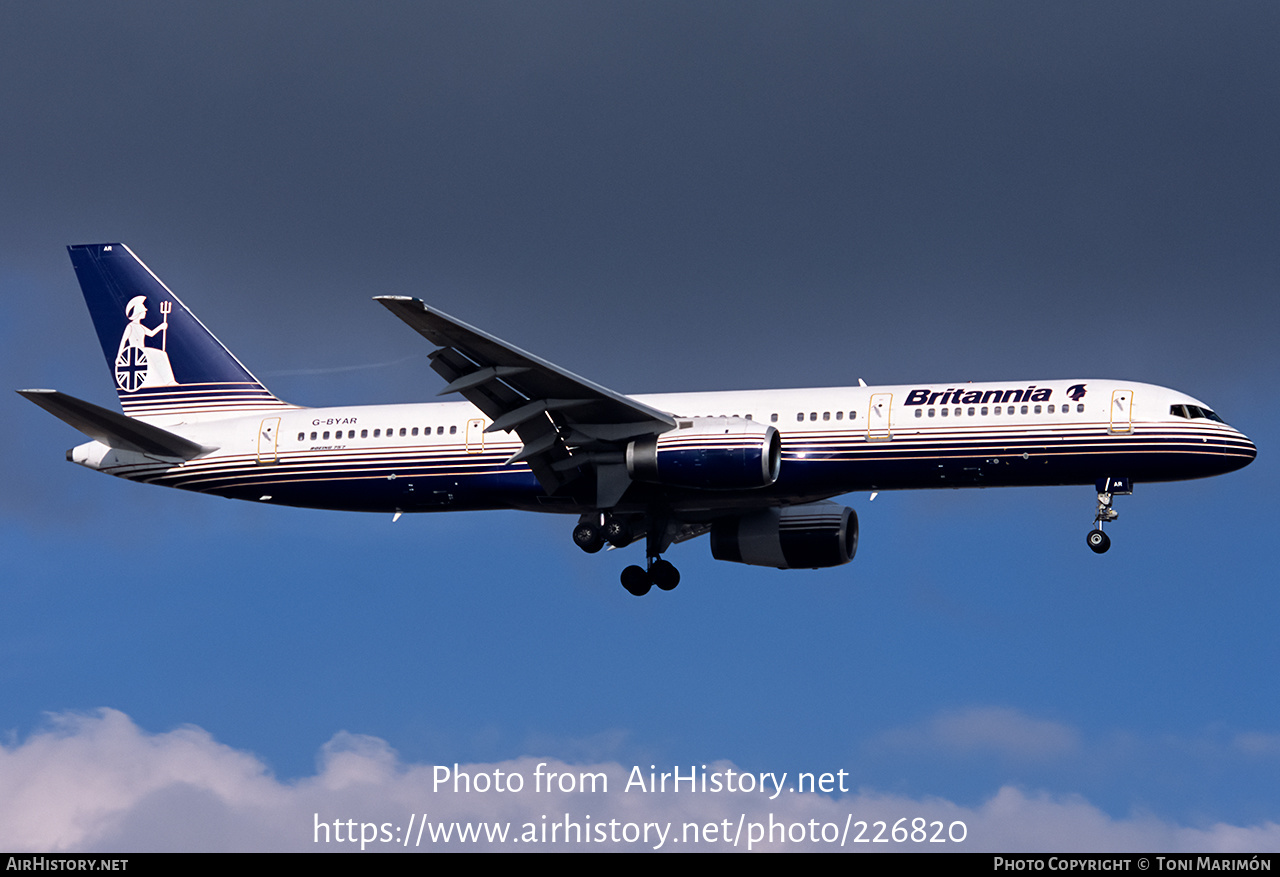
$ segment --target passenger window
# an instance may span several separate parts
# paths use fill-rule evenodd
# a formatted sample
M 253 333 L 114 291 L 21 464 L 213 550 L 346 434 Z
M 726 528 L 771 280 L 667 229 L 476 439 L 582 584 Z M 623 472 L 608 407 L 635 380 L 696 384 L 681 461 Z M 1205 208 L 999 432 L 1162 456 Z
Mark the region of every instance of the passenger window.
M 830 412 L 823 412 L 823 418 L 822 416 L 823 421 L 829 421 L 830 419 Z
M 317 433 L 313 431 L 312 433 L 311 431 L 310 439 L 314 442 L 317 438 Z
M 1079 413 L 1083 413 L 1085 409 L 1085 407 L 1083 403 L 1081 403 L 1077 405 L 1077 412 Z
M 946 417 L 949 415 L 949 409 L 945 408 L 941 408 L 941 416 Z
M 305 433 L 299 433 L 298 437 L 298 441 L 302 441 L 305 440 Z
M 817 412 L 810 412 L 809 419 L 811 421 L 816 421 L 817 419 Z
M 361 439 L 368 438 L 368 430 L 366 429 L 362 429 L 361 432 L 361 436 L 359 437 L 363 438 Z
M 915 411 L 915 417 L 919 418 L 923 416 L 923 412 L 921 409 L 917 408 Z
M 411 431 L 411 435 L 413 436 L 417 436 L 419 431 L 418 427 L 414 427 Z
M 1022 405 L 1021 408 L 1021 414 L 1023 414 L 1024 415 L 1028 413 L 1028 406 L 1026 405 Z
M 1034 408 L 1034 413 L 1036 414 L 1040 414 L 1041 412 L 1041 406 L 1039 405 L 1035 405 Z
M 968 416 L 974 416 L 975 414 L 975 408 L 971 407 L 968 410 Z
M 439 435 L 443 435 L 444 433 L 444 428 L 443 426 L 439 426 L 436 431 L 438 436 Z
M 797 422 L 803 422 L 804 420 L 804 416 L 803 412 L 799 412 L 798 414 L 797 412 Z
M 324 440 L 328 440 L 330 436 L 330 435 L 329 431 L 324 431 L 322 437 Z
M 449 434 L 452 435 L 456 434 L 457 430 L 457 428 L 455 424 L 454 426 L 450 426 L 449 430 Z
M 933 417 L 935 416 L 935 409 L 929 407 L 928 412 L 928 416 L 932 418 Z
M 989 409 L 985 406 L 983 406 L 980 410 L 981 415 L 984 416 L 988 415 L 988 413 Z
M 843 411 L 837 411 L 835 417 L 836 415 L 836 420 L 839 421 L 843 419 Z
M 775 423 L 778 422 L 778 414 L 776 413 L 772 413 L 770 418 L 771 422 Z

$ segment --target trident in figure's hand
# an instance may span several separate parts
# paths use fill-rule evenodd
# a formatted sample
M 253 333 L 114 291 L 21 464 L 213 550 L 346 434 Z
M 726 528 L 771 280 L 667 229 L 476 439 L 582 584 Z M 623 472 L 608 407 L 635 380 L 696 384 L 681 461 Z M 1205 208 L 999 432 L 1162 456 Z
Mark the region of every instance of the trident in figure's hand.
M 162 336 L 162 351 L 167 351 L 167 319 L 172 310 L 172 302 L 163 300 L 160 304 L 160 310 L 164 320 L 164 332 Z

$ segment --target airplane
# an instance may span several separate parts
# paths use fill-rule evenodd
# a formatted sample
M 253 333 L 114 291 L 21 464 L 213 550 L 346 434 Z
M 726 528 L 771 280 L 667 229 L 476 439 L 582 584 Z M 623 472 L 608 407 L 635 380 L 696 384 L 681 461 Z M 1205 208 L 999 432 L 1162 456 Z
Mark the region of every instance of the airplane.
M 509 509 L 576 515 L 572 540 L 587 553 L 644 541 L 646 563 L 625 567 L 620 582 L 634 596 L 678 586 L 679 570 L 661 557 L 671 545 L 708 533 L 715 559 L 780 569 L 833 567 L 851 562 L 858 546 L 858 515 L 832 498 L 854 492 L 934 488 L 1093 485 L 1098 499 L 1088 546 L 1099 555 L 1111 546 L 1104 526 L 1117 518 L 1113 497 L 1132 493 L 1134 483 L 1200 478 L 1238 470 L 1256 458 L 1256 446 L 1203 403 L 1176 390 L 1137 382 L 1093 379 L 875 386 L 691 393 L 628 396 L 612 391 L 406 296 L 377 296 L 376 300 L 434 345 L 430 366 L 447 382 L 440 395 L 459 394 L 466 401 L 318 408 L 291 405 L 274 396 L 124 244 L 70 245 L 70 256 L 116 387 L 122 414 L 51 389 L 17 391 L 91 439 L 67 452 L 68 461 L 126 479 L 273 505 L 384 513 Z

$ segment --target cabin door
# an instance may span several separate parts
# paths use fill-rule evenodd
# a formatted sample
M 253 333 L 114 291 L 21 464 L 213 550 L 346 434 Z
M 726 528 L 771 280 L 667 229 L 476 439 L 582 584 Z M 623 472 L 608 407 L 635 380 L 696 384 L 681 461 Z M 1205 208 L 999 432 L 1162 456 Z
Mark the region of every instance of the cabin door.
M 280 417 L 266 418 L 261 421 L 257 444 L 257 462 L 261 464 L 266 463 L 275 463 L 278 459 L 278 434 L 281 418 Z
M 466 431 L 466 445 L 467 453 L 472 454 L 481 454 L 484 450 L 484 419 L 472 419 L 467 422 Z
M 1114 434 L 1132 433 L 1132 408 L 1133 394 L 1131 390 L 1123 389 L 1113 391 L 1110 409 L 1110 422 L 1109 431 Z
M 891 436 L 891 423 L 892 393 L 877 393 L 872 395 L 869 405 L 868 416 L 868 440 L 889 440 Z

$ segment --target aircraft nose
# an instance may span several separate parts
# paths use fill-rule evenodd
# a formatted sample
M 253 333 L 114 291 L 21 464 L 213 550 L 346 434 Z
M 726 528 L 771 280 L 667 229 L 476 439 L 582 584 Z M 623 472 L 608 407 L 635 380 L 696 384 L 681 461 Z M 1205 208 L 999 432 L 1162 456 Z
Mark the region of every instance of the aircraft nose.
M 1257 456 L 1257 449 L 1255 444 L 1245 436 L 1241 435 L 1248 457 L 1248 462 L 1252 462 Z
M 1257 447 L 1245 434 L 1236 431 L 1237 439 L 1226 452 L 1227 456 L 1231 458 L 1232 465 L 1229 471 L 1242 468 L 1250 464 L 1257 457 Z

